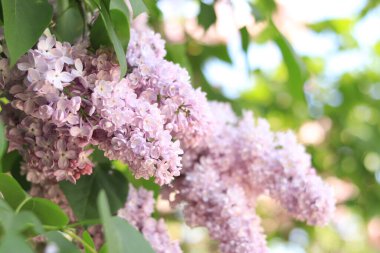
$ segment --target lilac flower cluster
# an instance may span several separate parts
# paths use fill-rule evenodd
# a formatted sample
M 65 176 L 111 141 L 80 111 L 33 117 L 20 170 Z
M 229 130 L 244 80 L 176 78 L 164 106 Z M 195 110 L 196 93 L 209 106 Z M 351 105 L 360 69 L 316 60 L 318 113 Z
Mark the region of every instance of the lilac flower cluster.
M 266 194 L 277 200 L 294 217 L 313 225 L 325 225 L 331 217 L 334 210 L 335 202 L 332 189 L 317 176 L 311 165 L 310 157 L 303 146 L 297 143 L 296 138 L 291 132 L 279 133 L 270 132 L 269 124 L 263 119 L 254 120 L 253 115 L 248 112 L 244 113 L 242 119 L 238 118 L 227 104 L 217 103 L 209 103 L 215 116 L 213 123 L 213 133 L 196 148 L 185 150 L 183 161 L 184 169 L 180 179 L 176 180 L 173 189 L 166 188 L 167 194 L 171 192 L 177 193 L 173 204 L 185 202 L 185 219 L 192 226 L 206 226 L 209 230 L 212 237 L 220 242 L 220 251 L 226 253 L 267 252 L 265 238 L 259 224 L 259 218 L 254 213 L 255 202 L 259 195 Z
M 204 94 L 200 88 L 194 89 L 190 82 L 190 78 L 186 70 L 171 62 L 161 59 L 166 53 L 164 47 L 164 42 L 158 34 L 146 29 L 144 22 L 137 20 L 133 29 L 131 29 L 131 38 L 127 55 L 128 62 L 133 68 L 133 72 L 127 77 L 141 96 L 146 98 L 151 103 L 156 104 L 164 116 L 165 126 L 175 138 L 181 140 L 182 147 L 195 147 L 207 135 L 210 129 L 210 111 Z
M 244 189 L 237 184 L 228 184 L 229 179 L 220 175 L 216 164 L 211 158 L 204 158 L 186 173 L 186 178 L 176 184 L 176 188 L 180 193 L 178 201 L 185 202 L 184 216 L 188 225 L 193 226 L 205 226 L 208 230 L 213 239 L 219 241 L 219 245 L 221 252 L 231 253 L 258 252 L 266 252 L 266 244 L 265 237 L 260 226 L 260 220 L 253 210 L 253 204 L 244 191 Z
M 88 157 L 92 150 L 87 147 L 89 143 L 89 136 L 74 136 L 70 134 L 74 126 L 85 126 L 80 114 L 83 101 L 79 95 L 66 96 L 63 88 L 69 86 L 76 78 L 76 71 L 81 57 L 85 51 L 79 45 L 72 47 L 66 43 L 56 42 L 53 37 L 42 37 L 39 42 L 36 49 L 32 50 L 20 60 L 16 68 L 8 70 L 8 78 L 2 80 L 4 91 L 10 101 L 8 105 L 3 108 L 2 117 L 6 124 L 9 143 L 9 150 L 19 150 L 23 157 L 25 162 L 22 167 L 23 172 L 27 174 L 27 179 L 34 183 L 40 183 L 54 181 L 69 180 L 75 182 L 82 174 L 90 174 L 92 170 L 92 164 Z
M 3 109 L 3 118 L 7 126 L 7 136 L 10 142 L 10 150 L 18 149 L 25 160 L 22 169 L 27 175 L 28 180 L 34 183 L 55 182 L 63 180 L 76 181 L 81 175 L 91 174 L 93 165 L 89 158 L 93 146 L 100 147 L 108 158 L 120 160 L 127 163 L 137 178 L 146 178 L 155 177 L 157 183 L 161 185 L 170 183 L 172 179 L 180 174 L 181 165 L 182 147 L 191 147 L 197 144 L 207 132 L 209 127 L 206 94 L 192 88 L 187 72 L 179 66 L 165 60 L 164 42 L 161 38 L 146 27 L 145 23 L 136 22 L 131 30 L 131 40 L 127 52 L 128 74 L 120 80 L 120 70 L 111 51 L 100 49 L 94 55 L 86 50 L 86 44 L 82 42 L 74 46 L 56 41 L 52 36 L 45 36 L 40 39 L 35 49 L 30 50 L 17 64 L 17 68 L 7 69 L 7 58 L 1 59 L 0 67 L 4 69 L 0 83 L 11 103 Z
M 206 102 L 205 94 L 191 86 L 188 73 L 177 65 L 165 60 L 164 41 L 140 20 L 135 20 L 131 30 L 131 38 L 127 52 L 128 73 L 120 79 L 120 70 L 113 52 L 106 49 L 99 49 L 95 54 L 86 50 L 87 44 L 83 42 L 73 45 L 56 41 L 53 36 L 43 36 L 35 47 L 20 60 L 15 68 L 8 69 L 8 58 L 0 58 L 0 89 L 10 102 L 2 108 L 1 115 L 6 125 L 9 150 L 18 150 L 25 159 L 21 170 L 33 184 L 31 194 L 52 199 L 72 213 L 56 182 L 63 180 L 77 181 L 82 175 L 92 174 L 93 164 L 90 157 L 94 147 L 101 149 L 109 159 L 121 160 L 129 165 L 136 178 L 155 178 L 155 182 L 161 185 L 172 183 L 173 178 L 182 174 L 166 192 L 177 194 L 173 204 L 185 203 L 185 219 L 191 226 L 207 226 L 212 237 L 220 242 L 220 251 L 226 253 L 267 252 L 265 237 L 260 226 L 260 220 L 254 211 L 258 196 L 265 194 L 275 199 L 294 217 L 313 225 L 326 225 L 334 210 L 333 190 L 318 177 L 311 164 L 310 157 L 291 132 L 273 133 L 265 119 L 254 120 L 252 113 L 245 112 L 242 118 L 237 117 L 228 104 Z M 152 193 L 142 189 L 137 190 L 130 186 L 128 201 L 117 215 L 127 220 L 139 230 L 152 245 L 156 252 L 181 252 L 178 243 L 170 241 L 163 220 L 154 220 L 151 216 L 154 204 Z M 98 226 L 93 229 L 98 242 L 103 242 L 102 229 Z
M 172 241 L 169 236 L 166 226 L 163 219 L 156 220 L 151 217 L 154 210 L 154 202 L 153 193 L 142 188 L 136 189 L 130 186 L 128 199 L 124 207 L 118 211 L 118 216 L 126 220 L 142 233 L 149 242 L 156 253 L 180 253 L 182 252 L 177 241 Z

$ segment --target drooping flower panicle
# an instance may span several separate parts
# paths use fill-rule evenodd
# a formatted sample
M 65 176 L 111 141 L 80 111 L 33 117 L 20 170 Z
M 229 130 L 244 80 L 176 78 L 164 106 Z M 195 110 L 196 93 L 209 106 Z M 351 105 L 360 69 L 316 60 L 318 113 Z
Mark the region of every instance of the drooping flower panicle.
M 93 145 L 102 149 L 108 158 L 121 160 L 129 165 L 137 178 L 146 178 L 155 177 L 157 183 L 161 185 L 170 183 L 174 177 L 180 175 L 182 147 L 194 146 L 208 131 L 208 115 L 205 94 L 192 88 L 187 72 L 179 66 L 165 60 L 164 41 L 142 23 L 137 21 L 131 31 L 131 39 L 127 53 L 129 72 L 124 78 L 119 78 L 120 70 L 112 51 L 100 49 L 94 55 L 87 50 L 84 42 L 73 45 L 56 41 L 54 37 L 42 37 L 35 48 L 30 50 L 19 62 L 16 69 L 2 71 L 6 76 L 2 83 L 11 105 L 4 108 L 4 119 L 7 125 L 7 135 L 10 141 L 10 149 L 18 149 L 24 157 L 23 172 L 27 174 L 28 179 L 34 183 L 53 182 L 64 180 L 76 181 L 82 175 L 91 173 L 93 166 L 89 158 Z
M 185 203 L 184 212 L 187 223 L 194 226 L 206 226 L 209 230 L 212 237 L 220 242 L 220 251 L 226 253 L 235 253 L 268 252 L 258 216 L 254 213 L 256 198 L 262 194 L 266 194 L 277 200 L 294 217 L 313 225 L 323 225 L 327 223 L 333 214 L 335 202 L 332 189 L 319 178 L 311 166 L 310 156 L 305 152 L 305 148 L 296 142 L 296 138 L 292 132 L 276 133 L 270 131 L 269 124 L 263 119 L 254 120 L 252 113 L 246 111 L 240 120 L 227 104 L 211 102 L 210 106 L 215 116 L 213 122 L 213 132 L 198 147 L 185 150 L 183 159 L 184 169 L 181 177 L 175 181 L 174 188 L 166 188 L 166 196 L 171 192 L 177 194 L 173 204 L 180 203 Z
M 326 225 L 334 210 L 333 190 L 318 177 L 303 146 L 297 143 L 295 135 L 290 132 L 275 133 L 271 131 L 268 122 L 262 119 L 255 120 L 251 112 L 245 112 L 241 118 L 237 117 L 228 104 L 207 101 L 203 92 L 192 87 L 188 73 L 178 65 L 164 59 L 166 53 L 164 41 L 139 19 L 132 24 L 131 37 L 127 52 L 128 73 L 120 79 L 120 69 L 112 51 L 102 48 L 93 53 L 85 49 L 89 46 L 83 41 L 74 45 L 57 41 L 51 36 L 42 36 L 36 47 L 30 50 L 18 63 L 16 68 L 8 69 L 8 58 L 0 59 L 0 88 L 10 102 L 2 108 L 1 115 L 6 125 L 9 150 L 18 150 L 23 157 L 22 171 L 33 184 L 31 195 L 50 198 L 63 207 L 75 218 L 56 182 L 64 180 L 75 182 L 83 175 L 92 174 L 93 165 L 90 156 L 95 146 L 103 151 L 107 158 L 126 162 L 136 178 L 154 178 L 159 185 L 171 184 L 174 177 L 182 175 L 173 182 L 173 188 L 165 187 L 165 193 L 175 193 L 176 197 L 172 204 L 184 203 L 185 220 L 190 225 L 207 227 L 212 237 L 220 243 L 220 250 L 224 253 L 268 253 L 259 218 L 254 211 L 258 196 L 265 194 L 275 199 L 294 217 L 313 225 Z M 125 207 L 117 214 L 127 220 L 139 230 L 151 244 L 157 253 L 181 252 L 178 243 L 170 241 L 163 220 L 156 221 L 151 217 L 154 203 L 152 192 L 131 187 Z M 98 244 L 103 243 L 102 232 L 98 225 L 94 230 Z

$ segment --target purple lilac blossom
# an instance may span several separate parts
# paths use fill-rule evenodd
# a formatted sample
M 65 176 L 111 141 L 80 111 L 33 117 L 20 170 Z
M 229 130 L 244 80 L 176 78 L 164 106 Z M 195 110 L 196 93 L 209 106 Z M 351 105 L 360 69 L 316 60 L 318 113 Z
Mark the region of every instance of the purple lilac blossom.
M 142 22 L 137 20 L 131 30 L 131 39 L 127 52 L 129 71 L 125 77 L 119 78 L 120 70 L 113 52 L 106 49 L 99 49 L 94 55 L 86 50 L 87 44 L 83 42 L 73 45 L 58 41 L 52 36 L 42 36 L 36 46 L 20 59 L 16 68 L 7 69 L 7 58 L 1 59 L 0 68 L 5 68 L 1 73 L 1 84 L 11 104 L 4 108 L 3 117 L 7 127 L 7 136 L 10 141 L 10 150 L 18 149 L 24 158 L 22 169 L 32 183 L 56 182 L 63 180 L 77 181 L 81 175 L 91 174 L 93 165 L 89 158 L 94 145 L 103 150 L 108 158 L 120 160 L 128 164 L 136 178 L 155 178 L 156 183 L 161 185 L 170 183 L 175 176 L 179 176 L 182 165 L 181 161 L 183 152 L 182 148 L 194 146 L 207 134 L 209 125 L 209 114 L 205 94 L 192 88 L 188 73 L 179 66 L 165 60 L 164 41 Z
M 213 159 L 204 158 L 196 164 L 192 170 L 186 173 L 186 179 L 175 185 L 180 187 L 180 200 L 185 202 L 184 214 L 186 223 L 192 226 L 205 226 L 209 231 L 212 238 L 218 241 L 221 252 L 232 253 L 242 253 L 255 252 L 262 253 L 267 252 L 265 237 L 260 226 L 260 220 L 253 210 L 253 206 L 249 199 L 246 195 L 243 188 L 236 184 L 228 184 L 223 177 L 218 171 L 218 163 Z
M 268 122 L 262 119 L 255 120 L 251 112 L 245 112 L 241 119 L 236 116 L 228 104 L 210 102 L 210 106 L 215 115 L 212 126 L 214 131 L 199 145 L 195 148 L 185 149 L 183 159 L 183 171 L 181 177 L 176 180 L 173 188 L 165 188 L 166 199 L 173 192 L 176 198 L 172 202 L 173 206 L 183 202 L 185 218 L 189 225 L 207 227 L 212 238 L 220 242 L 220 252 L 229 253 L 268 252 L 258 217 L 255 213 L 256 199 L 262 194 L 269 195 L 280 203 L 295 218 L 306 222 L 312 225 L 323 225 L 328 222 L 334 211 L 335 202 L 332 188 L 323 182 L 312 167 L 309 155 L 305 152 L 305 148 L 297 142 L 295 135 L 291 132 L 275 133 L 271 131 Z
M 166 188 L 167 193 L 177 193 L 173 204 L 185 203 L 185 218 L 189 225 L 207 227 L 212 237 L 220 242 L 220 250 L 224 253 L 267 252 L 265 237 L 260 226 L 260 220 L 254 211 L 257 197 L 265 193 L 278 201 L 294 217 L 313 225 L 326 225 L 334 210 L 333 190 L 318 177 L 303 146 L 298 144 L 293 132 L 273 133 L 270 129 L 268 122 L 262 119 L 255 120 L 250 112 L 245 112 L 242 118 L 237 117 L 228 104 L 206 102 L 205 94 L 191 86 L 187 72 L 178 65 L 165 60 L 165 42 L 138 19 L 132 26 L 130 43 L 127 52 L 128 74 L 120 79 L 120 70 L 113 52 L 106 49 L 99 49 L 95 54 L 86 50 L 87 44 L 83 42 L 74 45 L 56 41 L 53 36 L 41 37 L 36 47 L 30 50 L 18 63 L 16 68 L 8 69 L 8 59 L 0 58 L 0 88 L 11 103 L 2 108 L 2 118 L 6 124 L 10 150 L 18 150 L 23 157 L 22 171 L 34 185 L 31 194 L 52 199 L 60 205 L 67 206 L 67 202 L 56 187 L 57 181 L 68 180 L 74 182 L 84 175 L 92 173 L 93 164 L 89 157 L 95 146 L 103 150 L 108 158 L 120 160 L 128 164 L 136 178 L 154 178 L 159 185 L 168 184 L 182 171 L 182 175 L 174 183 L 172 188 Z M 157 221 L 152 218 L 153 202 L 152 194 L 142 189 L 136 190 L 132 188 L 125 207 L 119 211 L 119 216 L 126 219 L 141 231 L 157 252 L 181 252 L 177 243 L 171 242 L 162 219 Z M 99 242 L 103 237 L 100 229 L 96 226 Z

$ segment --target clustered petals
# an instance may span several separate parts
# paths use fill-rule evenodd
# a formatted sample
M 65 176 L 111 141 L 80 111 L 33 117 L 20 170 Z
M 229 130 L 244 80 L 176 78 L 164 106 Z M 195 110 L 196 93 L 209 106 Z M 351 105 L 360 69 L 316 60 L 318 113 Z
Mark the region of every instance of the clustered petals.
M 255 120 L 251 112 L 245 112 L 241 119 L 236 116 L 228 104 L 210 102 L 210 106 L 215 116 L 212 124 L 214 131 L 203 142 L 195 148 L 185 150 L 183 160 L 183 170 L 182 177 L 176 180 L 173 188 L 167 188 L 165 195 L 176 194 L 173 204 L 184 203 L 184 212 L 187 223 L 193 226 L 204 226 L 208 228 L 212 237 L 220 242 L 220 250 L 224 253 L 247 253 L 256 252 L 263 253 L 268 252 L 260 224 L 260 220 L 254 211 L 256 199 L 263 194 L 268 195 L 276 200 L 295 218 L 306 222 L 312 225 L 323 225 L 327 223 L 333 214 L 335 203 L 333 192 L 331 187 L 324 183 L 311 166 L 310 156 L 305 152 L 305 148 L 297 142 L 295 135 L 290 132 L 275 133 L 271 131 L 268 122 L 262 119 Z
M 156 183 L 161 185 L 170 183 L 181 172 L 183 147 L 193 146 L 206 135 L 209 127 L 206 94 L 192 88 L 187 72 L 177 65 L 165 60 L 164 41 L 143 23 L 136 21 L 131 31 L 131 39 L 127 52 L 128 74 L 120 79 L 120 69 L 111 50 L 100 49 L 94 54 L 86 50 L 86 44 L 82 42 L 75 45 L 58 41 L 52 36 L 42 36 L 36 47 L 28 52 L 18 63 L 16 68 L 4 70 L 1 85 L 11 103 L 4 108 L 3 118 L 7 126 L 7 135 L 10 141 L 10 150 L 15 149 L 20 151 L 25 160 L 22 169 L 32 183 L 56 182 L 63 180 L 77 181 L 81 175 L 91 174 L 93 165 L 89 157 L 94 146 L 100 148 L 109 159 L 120 160 L 128 164 L 136 177 L 148 179 L 154 176 Z M 0 60 L 8 62 L 6 58 Z
M 259 218 L 254 211 L 258 196 L 266 194 L 278 201 L 293 217 L 313 225 L 323 225 L 328 222 L 334 210 L 335 203 L 332 189 L 318 176 L 304 147 L 298 143 L 294 134 L 290 132 L 273 133 L 264 118 L 255 120 L 251 112 L 244 112 L 242 117 L 237 117 L 228 104 L 207 101 L 204 93 L 192 87 L 188 73 L 178 65 L 164 59 L 166 53 L 163 40 L 138 19 L 132 24 L 131 37 L 127 52 L 128 73 L 120 79 L 120 68 L 112 51 L 102 48 L 93 53 L 86 50 L 87 44 L 83 42 L 73 45 L 58 41 L 52 36 L 42 36 L 37 45 L 21 58 L 16 68 L 9 69 L 7 58 L 0 58 L 0 89 L 10 103 L 2 107 L 1 115 L 6 125 L 9 150 L 18 150 L 23 157 L 22 172 L 33 185 L 31 194 L 52 199 L 72 212 L 57 183 L 63 180 L 69 180 L 74 183 L 83 175 L 90 175 L 94 166 L 90 157 L 94 147 L 104 151 L 105 156 L 112 160 L 120 160 L 128 165 L 135 177 L 147 179 L 154 177 L 157 184 L 173 186 L 164 188 L 165 195 L 174 194 L 173 205 L 183 203 L 186 222 L 190 225 L 207 227 L 212 237 L 220 243 L 220 251 L 224 253 L 264 253 L 268 251 Z M 178 243 L 170 240 L 163 220 L 156 220 L 151 217 L 154 207 L 154 200 L 151 192 L 130 187 L 128 201 L 117 215 L 127 220 L 141 232 L 157 252 L 181 252 Z M 93 234 L 97 235 L 97 245 L 103 242 L 102 230 L 97 225 Z

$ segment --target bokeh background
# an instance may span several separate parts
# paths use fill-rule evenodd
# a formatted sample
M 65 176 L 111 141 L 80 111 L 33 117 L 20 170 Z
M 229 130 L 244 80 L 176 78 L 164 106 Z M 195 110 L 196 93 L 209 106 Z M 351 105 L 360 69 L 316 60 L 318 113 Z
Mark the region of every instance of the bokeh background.
M 323 177 L 335 188 L 338 203 L 335 217 L 328 226 L 315 228 L 293 220 L 274 202 L 266 198 L 261 199 L 257 208 L 262 217 L 262 224 L 268 236 L 268 242 L 272 252 L 290 252 L 294 253 L 311 252 L 347 253 L 380 252 L 380 72 L 380 0 L 221 0 L 217 1 L 183 0 L 161 0 L 150 10 L 152 24 L 167 41 L 168 58 L 178 63 L 189 70 L 194 84 L 206 91 L 209 99 L 230 102 L 238 114 L 243 110 L 252 110 L 258 116 L 269 120 L 274 130 L 293 129 L 313 156 L 313 163 Z M 170 209 L 165 201 L 160 200 L 156 210 L 164 215 L 169 225 L 172 237 L 180 240 L 187 253 L 200 253 L 217 252 L 216 243 L 209 239 L 207 232 L 201 228 L 191 229 L 184 224 L 179 212 Z

